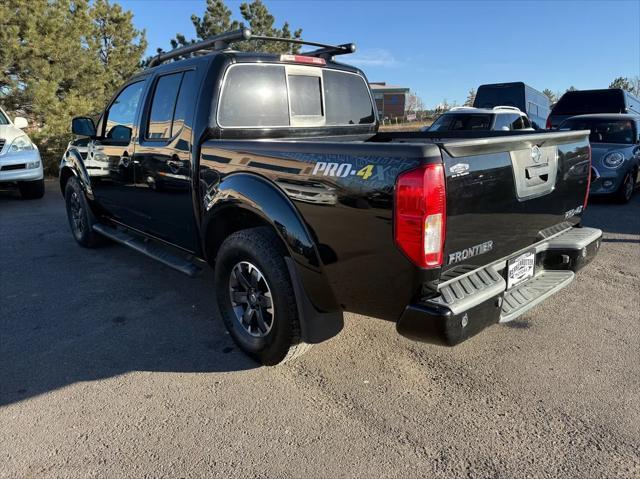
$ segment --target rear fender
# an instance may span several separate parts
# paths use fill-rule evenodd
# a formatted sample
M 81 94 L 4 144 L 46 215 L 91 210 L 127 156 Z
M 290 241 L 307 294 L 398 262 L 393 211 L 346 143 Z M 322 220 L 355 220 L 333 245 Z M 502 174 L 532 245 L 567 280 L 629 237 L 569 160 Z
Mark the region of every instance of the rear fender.
M 246 173 L 237 173 L 226 177 L 203 193 L 203 204 L 202 239 L 203 251 L 207 251 L 207 232 L 215 226 L 216 218 L 236 209 L 248 211 L 261 218 L 264 223 L 272 226 L 286 247 L 291 260 L 287 262 L 294 286 L 294 292 L 299 306 L 304 305 L 304 311 L 300 311 L 304 339 L 308 342 L 319 342 L 336 334 L 342 328 L 342 318 L 341 311 L 325 276 L 315 242 L 311 233 L 295 207 L 287 197 L 274 185 L 267 180 L 257 175 Z M 339 326 L 335 326 L 337 314 L 340 318 Z M 211 262 L 215 258 L 206 258 Z

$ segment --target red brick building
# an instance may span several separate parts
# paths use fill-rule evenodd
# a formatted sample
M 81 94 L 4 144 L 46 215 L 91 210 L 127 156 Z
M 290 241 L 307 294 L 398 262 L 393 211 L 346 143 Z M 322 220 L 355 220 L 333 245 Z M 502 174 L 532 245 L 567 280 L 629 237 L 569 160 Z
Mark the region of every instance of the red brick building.
M 380 119 L 390 119 L 398 117 L 404 117 L 406 101 L 406 97 L 409 92 L 409 88 L 393 85 L 388 85 L 384 82 L 371 82 L 370 85 L 377 108 Z

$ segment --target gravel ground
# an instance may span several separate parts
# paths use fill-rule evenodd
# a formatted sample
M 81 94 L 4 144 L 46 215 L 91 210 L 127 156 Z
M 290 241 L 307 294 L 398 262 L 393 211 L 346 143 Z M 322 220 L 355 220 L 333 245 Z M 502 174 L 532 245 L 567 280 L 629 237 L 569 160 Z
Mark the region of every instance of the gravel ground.
M 261 369 L 237 350 L 214 312 L 211 272 L 193 281 L 119 245 L 90 251 L 76 246 L 68 229 L 63 202 L 54 182 L 49 182 L 44 200 L 25 202 L 4 191 L 0 197 L 0 477 L 312 477 L 627 478 L 640 478 L 640 191 L 627 206 L 591 202 L 585 223 L 606 231 L 600 255 L 572 285 L 512 324 L 494 327 L 453 349 L 411 342 L 397 335 L 392 323 L 347 314 L 345 331 L 289 365 Z

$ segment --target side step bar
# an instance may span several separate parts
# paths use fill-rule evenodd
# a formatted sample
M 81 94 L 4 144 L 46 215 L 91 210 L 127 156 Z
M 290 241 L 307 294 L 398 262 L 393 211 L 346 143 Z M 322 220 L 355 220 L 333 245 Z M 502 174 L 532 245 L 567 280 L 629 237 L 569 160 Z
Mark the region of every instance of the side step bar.
M 191 277 L 195 276 L 200 272 L 200 268 L 187 259 L 175 254 L 152 242 L 135 236 L 125 231 L 121 230 L 102 224 L 94 224 L 93 230 L 114 241 L 129 247 L 178 271 Z

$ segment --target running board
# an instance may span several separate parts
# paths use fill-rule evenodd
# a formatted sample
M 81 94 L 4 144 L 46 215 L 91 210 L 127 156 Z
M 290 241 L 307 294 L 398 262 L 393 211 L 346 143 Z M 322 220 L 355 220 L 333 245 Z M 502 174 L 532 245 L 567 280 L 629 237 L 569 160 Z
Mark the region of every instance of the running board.
M 550 296 L 562 289 L 574 279 L 575 273 L 569 270 L 558 271 L 550 270 L 544 270 L 533 278 L 522 285 L 506 292 L 503 297 L 501 314 L 499 322 L 502 323 L 512 321 Z
M 152 242 L 133 235 L 125 231 L 102 224 L 94 224 L 93 230 L 114 241 L 129 247 L 178 271 L 191 277 L 195 276 L 200 272 L 200 268 L 187 259 L 175 254 L 160 246 Z

